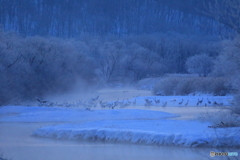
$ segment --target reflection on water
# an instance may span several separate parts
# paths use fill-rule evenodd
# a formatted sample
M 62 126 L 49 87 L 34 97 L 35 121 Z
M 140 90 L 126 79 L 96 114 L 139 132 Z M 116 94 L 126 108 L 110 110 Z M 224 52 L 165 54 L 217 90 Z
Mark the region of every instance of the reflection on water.
M 152 146 L 142 145 L 120 144 L 97 142 L 68 141 L 47 139 L 41 138 L 31 137 L 30 135 L 34 130 L 47 124 L 29 123 L 23 123 L 19 124 L 15 123 L 0 123 L 0 150 L 4 155 L 4 156 L 12 159 L 13 160 L 80 160 L 78 159 L 87 160 L 153 160 L 166 159 L 179 160 L 183 159 L 185 160 L 196 159 L 194 160 L 210 159 L 210 151 L 217 151 L 216 149 L 202 148 L 194 148 L 172 147 Z

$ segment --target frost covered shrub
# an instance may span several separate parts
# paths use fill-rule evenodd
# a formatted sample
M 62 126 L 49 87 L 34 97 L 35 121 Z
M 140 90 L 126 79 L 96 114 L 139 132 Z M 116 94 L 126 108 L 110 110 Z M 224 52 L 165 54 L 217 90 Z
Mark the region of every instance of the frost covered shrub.
M 218 77 L 219 78 L 213 77 L 206 77 L 204 78 L 195 78 L 193 84 L 194 84 L 194 88 L 195 92 L 199 92 L 212 94 L 218 96 L 222 96 L 226 95 L 226 94 L 231 92 L 231 88 L 232 88 L 230 84 L 228 83 L 230 80 L 226 78 L 222 78 Z
M 199 114 L 197 120 L 199 120 L 203 122 L 210 122 L 213 126 L 218 127 L 239 127 L 240 125 L 240 117 L 233 113 L 229 111 L 220 111 L 216 112 L 208 112 Z
M 191 93 L 195 93 L 197 92 L 201 93 L 212 94 L 218 96 L 223 96 L 230 92 L 231 90 L 231 86 L 227 85 L 228 79 L 224 78 L 203 77 L 192 77 L 184 78 L 168 77 L 162 79 L 154 86 L 153 91 L 155 94 L 159 92 L 161 92 L 165 94 L 166 95 L 187 95 Z
M 177 89 L 175 89 L 178 83 L 178 79 L 176 78 L 166 78 L 162 79 L 155 85 L 153 89 L 153 93 L 157 94 L 159 92 L 163 93 L 163 95 L 174 95 L 176 90 Z
M 211 78 L 209 82 L 209 90 L 215 95 L 221 96 L 225 96 L 226 94 L 230 92 L 231 88 L 230 84 L 228 87 L 228 83 L 226 78 Z
M 179 83 L 177 84 L 175 89 L 176 91 L 175 90 L 176 95 L 187 95 L 194 92 L 195 91 L 194 88 L 194 78 L 183 78 L 185 79 L 181 79 L 177 82 Z
M 144 79 L 143 79 L 137 82 L 137 84 L 135 86 L 139 89 L 148 90 L 152 90 L 153 88 L 159 80 L 159 78 L 146 78 Z
M 231 109 L 233 113 L 240 115 L 240 76 L 238 76 L 237 81 L 237 94 L 235 96 L 235 102 Z
M 233 104 L 230 108 L 231 111 L 236 114 L 240 115 L 240 76 L 238 75 L 239 76 L 234 76 L 233 80 L 232 81 L 233 85 L 235 89 L 236 94 L 235 95 L 234 99 Z
M 209 77 L 205 78 L 207 77 L 203 78 L 205 77 L 201 77 L 197 78 L 194 78 L 192 83 L 194 90 L 194 92 L 208 93 L 209 89 L 209 82 L 211 81 Z
M 231 109 L 233 113 L 240 115 L 240 93 L 238 93 L 235 97 L 235 102 L 234 106 L 231 107 L 230 109 Z

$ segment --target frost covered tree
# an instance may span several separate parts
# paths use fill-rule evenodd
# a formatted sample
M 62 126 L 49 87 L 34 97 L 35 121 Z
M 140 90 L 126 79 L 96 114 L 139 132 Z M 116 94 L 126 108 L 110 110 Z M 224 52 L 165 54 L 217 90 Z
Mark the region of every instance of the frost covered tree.
M 221 65 L 223 69 L 224 70 L 218 69 L 219 68 L 215 67 L 214 71 L 220 71 L 217 73 L 223 73 L 224 76 L 228 76 L 231 77 L 234 90 L 237 94 L 235 96 L 235 105 L 230 109 L 234 112 L 232 113 L 238 114 L 240 115 L 240 72 L 240 39 L 239 35 L 233 40 L 231 40 L 225 41 L 223 51 L 223 53 L 219 56 L 220 60 L 218 61 L 217 62 L 215 66 L 217 65 Z
M 24 38 L 13 34 L 0 32 L 0 101 L 0 105 L 4 105 L 17 102 L 17 101 L 34 99 L 35 96 L 40 97 L 50 94 L 65 92 L 73 88 L 77 81 L 81 80 L 82 84 L 79 88 L 81 89 L 85 87 L 85 84 L 92 83 L 95 79 L 94 66 L 92 62 L 83 49 L 85 45 L 77 41 L 72 42 L 56 38 L 31 37 L 26 37 Z M 84 69 L 86 66 L 88 69 Z
M 211 71 L 213 66 L 213 62 L 212 58 L 205 54 L 200 54 L 202 55 L 196 55 L 188 58 L 186 62 L 186 67 L 188 72 L 190 73 L 197 74 L 201 77 L 206 77 Z
M 240 37 L 238 37 L 233 40 L 226 40 L 222 41 L 222 50 L 217 58 L 214 63 L 213 72 L 212 71 L 213 76 L 222 77 L 232 77 L 239 74 L 240 66 L 240 53 L 239 55 L 240 49 Z

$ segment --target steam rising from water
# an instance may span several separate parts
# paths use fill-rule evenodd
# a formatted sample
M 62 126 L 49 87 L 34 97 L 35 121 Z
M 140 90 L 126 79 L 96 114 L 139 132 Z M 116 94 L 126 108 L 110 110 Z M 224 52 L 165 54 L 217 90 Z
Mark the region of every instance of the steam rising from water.
M 99 95 L 99 99 L 105 101 L 110 101 L 125 100 L 133 98 L 139 96 L 150 96 L 152 95 L 151 91 L 146 91 L 142 90 L 140 91 L 135 89 L 131 87 L 119 88 L 107 88 L 99 90 L 89 87 L 79 88 L 81 86 L 76 86 L 74 89 L 68 92 L 61 94 L 60 94 L 53 96 L 49 96 L 45 98 L 48 100 L 54 102 L 76 102 L 80 100 L 87 100 L 91 98 L 95 97 Z

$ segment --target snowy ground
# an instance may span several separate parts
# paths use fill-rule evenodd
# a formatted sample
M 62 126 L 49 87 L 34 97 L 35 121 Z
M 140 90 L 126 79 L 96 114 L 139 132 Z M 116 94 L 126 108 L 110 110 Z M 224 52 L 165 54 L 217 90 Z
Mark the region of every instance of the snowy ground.
M 140 105 L 143 109 L 155 106 L 162 108 L 161 103 L 167 103 L 166 108 L 170 105 L 177 108 L 189 106 L 189 108 L 195 108 L 200 105 L 196 105 L 197 102 L 202 100 L 202 104 L 206 103 L 210 105 L 209 101 L 217 103 L 223 105 L 230 105 L 232 97 L 218 97 L 210 96 L 206 97 L 194 96 L 181 97 L 180 95 L 175 97 L 138 97 L 123 101 L 126 102 L 132 101 L 132 103 L 136 100 L 135 106 L 128 106 L 123 109 L 119 109 L 121 107 L 116 107 L 117 109 L 109 109 L 99 110 L 99 106 L 90 110 L 76 108 L 48 107 L 32 107 L 8 106 L 0 108 L 0 113 L 1 117 L 0 122 L 59 122 L 59 125 L 49 126 L 37 129 L 33 134 L 35 136 L 58 139 L 81 140 L 98 140 L 122 142 L 160 145 L 194 147 L 240 147 L 240 127 L 226 128 L 209 128 L 210 123 L 203 123 L 191 120 L 173 120 L 172 118 L 180 116 L 175 114 L 160 111 L 140 110 Z M 151 106 L 146 106 L 146 99 L 153 102 Z M 155 100 L 160 100 L 160 103 L 155 104 Z M 178 104 L 182 101 L 189 104 Z

